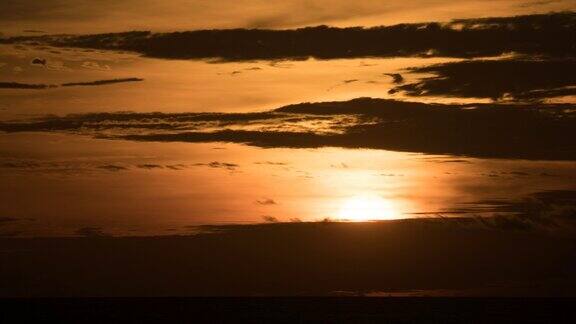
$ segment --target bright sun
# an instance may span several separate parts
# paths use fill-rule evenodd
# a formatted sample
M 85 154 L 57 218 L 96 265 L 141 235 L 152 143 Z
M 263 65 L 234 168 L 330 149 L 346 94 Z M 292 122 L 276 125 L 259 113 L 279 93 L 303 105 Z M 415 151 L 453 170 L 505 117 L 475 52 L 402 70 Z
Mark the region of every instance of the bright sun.
M 357 221 L 380 220 L 385 220 L 396 219 L 399 217 L 399 213 L 391 201 L 383 199 L 382 197 L 372 194 L 364 194 L 351 197 L 344 201 L 339 211 L 338 216 L 341 220 Z

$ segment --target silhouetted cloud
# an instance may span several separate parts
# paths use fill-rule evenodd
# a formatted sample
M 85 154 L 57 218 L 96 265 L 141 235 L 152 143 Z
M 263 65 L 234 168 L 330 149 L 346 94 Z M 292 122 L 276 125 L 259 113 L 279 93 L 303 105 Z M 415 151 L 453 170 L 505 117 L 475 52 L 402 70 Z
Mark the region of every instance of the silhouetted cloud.
M 205 163 L 197 163 L 193 165 L 198 166 L 207 166 L 213 168 L 221 168 L 230 170 L 234 170 L 239 167 L 239 165 L 235 163 L 221 162 L 215 161 L 211 161 L 213 162 Z
M 488 210 L 499 213 L 492 217 L 478 217 L 477 219 L 483 224 L 492 227 L 505 229 L 522 230 L 545 228 L 561 228 L 571 230 L 576 228 L 576 191 L 564 190 L 549 190 L 535 193 L 528 197 L 517 201 L 487 200 L 476 202 L 476 204 L 488 206 Z
M 472 163 L 468 160 L 462 159 L 447 159 L 443 160 L 439 160 L 435 162 L 446 163 Z
M 576 68 L 576 58 L 554 59 L 530 59 L 521 57 L 512 59 L 496 60 L 475 60 L 445 63 L 409 69 L 414 73 L 434 74 L 434 77 L 426 77 L 417 82 L 398 86 L 394 88 L 392 92 L 403 91 L 410 96 L 435 96 L 490 98 L 494 100 L 506 100 L 527 101 L 540 100 L 553 97 L 576 95 Z
M 359 57 L 426 56 L 467 57 L 496 56 L 511 52 L 535 55 L 545 55 L 562 56 L 574 54 L 573 35 L 576 21 L 574 12 L 509 17 L 456 20 L 450 23 L 434 23 L 402 24 L 384 27 L 363 28 L 359 27 L 335 28 L 325 26 L 309 27 L 292 30 L 232 29 L 165 33 L 153 33 L 145 31 L 75 36 L 36 36 L 16 37 L 2 40 L 7 43 L 32 42 L 56 46 L 135 51 L 151 57 L 188 59 L 215 58 L 226 60 L 249 60 L 264 59 L 268 60 L 317 58 L 324 59 Z
M 0 89 L 32 89 L 36 90 L 41 89 L 54 88 L 58 86 L 56 85 L 44 84 L 31 84 L 15 82 L 0 82 Z
M 95 86 L 127 82 L 137 82 L 142 81 L 145 79 L 137 78 L 124 78 L 120 79 L 100 80 L 88 82 L 82 82 L 64 83 L 60 85 L 64 87 L 71 86 Z
M 392 77 L 394 85 L 395 84 L 402 84 L 404 81 L 404 79 L 402 75 L 398 73 L 385 73 L 383 74 Z
M 468 156 L 543 159 L 576 159 L 576 144 L 571 140 L 576 121 L 573 104 L 431 104 L 380 99 L 360 98 L 342 102 L 305 103 L 286 106 L 269 112 L 238 114 L 181 113 L 177 114 L 147 113 L 108 113 L 71 115 L 63 117 L 51 116 L 35 120 L 6 122 L 0 123 L 0 130 L 8 132 L 31 131 L 65 131 L 84 132 L 101 137 L 140 141 L 223 142 L 241 143 L 262 147 L 314 148 L 329 146 L 382 149 L 440 154 L 452 154 Z M 310 120 L 324 120 L 330 128 L 309 125 Z M 235 166 L 215 163 L 211 163 L 207 166 L 231 168 Z M 302 121 L 308 128 L 299 128 Z
M 106 170 L 115 172 L 117 171 L 121 171 L 128 170 L 128 168 L 124 166 L 115 165 L 111 164 L 106 165 L 98 166 L 98 168 Z
M 196 166 L 204 166 L 212 168 L 219 168 L 233 170 L 240 168 L 238 164 L 223 162 L 219 162 L 215 161 L 207 163 L 183 164 L 140 163 L 134 164 L 120 163 L 111 163 L 103 164 L 96 161 L 88 161 L 66 160 L 54 161 L 36 160 L 18 159 L 10 158 L 0 162 L 0 169 L 10 169 L 21 172 L 56 173 L 65 173 L 92 172 L 104 170 L 112 172 L 127 171 L 134 168 L 150 170 L 166 170 L 181 171 Z
M 140 164 L 136 167 L 143 169 L 149 169 L 147 170 L 154 169 L 163 169 L 164 167 L 163 165 L 155 164 Z
M 278 166 L 285 166 L 289 164 L 285 162 L 278 162 L 268 161 L 264 161 L 262 162 L 254 162 L 254 164 L 264 164 Z
M 176 164 L 172 165 L 166 165 L 164 166 L 168 169 L 175 170 L 182 170 L 186 168 L 187 168 L 187 166 L 183 164 Z
M 278 223 L 279 221 L 276 217 L 270 216 L 262 216 L 262 218 L 265 222 L 270 223 Z
M 261 205 L 277 205 L 277 202 L 272 199 L 268 198 L 267 198 L 260 200 L 256 200 L 255 203 Z
M 46 66 L 47 62 L 47 59 L 41 58 L 34 58 L 31 62 L 32 65 L 39 65 Z
M 0 82 L 0 89 L 4 88 L 7 89 L 33 89 L 37 90 L 53 88 L 61 87 L 82 86 L 96 86 L 128 82 L 134 82 L 143 81 L 143 79 L 137 78 L 124 78 L 122 79 L 117 79 L 101 80 L 85 82 L 80 82 L 64 83 L 59 85 L 51 84 L 32 84 L 13 82 Z M 34 59 L 33 61 L 39 62 L 34 64 L 46 65 L 46 61 L 44 60 Z

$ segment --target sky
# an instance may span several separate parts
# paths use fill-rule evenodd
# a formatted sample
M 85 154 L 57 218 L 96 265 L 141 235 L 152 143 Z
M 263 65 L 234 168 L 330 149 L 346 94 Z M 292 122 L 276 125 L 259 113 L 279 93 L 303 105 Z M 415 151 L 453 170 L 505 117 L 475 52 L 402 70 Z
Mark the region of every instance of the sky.
M 345 0 L 233 0 L 216 0 L 212 1 L 196 0 L 155 1 L 149 0 L 102 0 L 98 1 L 80 0 L 2 0 L 0 4 L 0 32 L 7 35 L 29 34 L 40 31 L 48 33 L 95 33 L 140 30 L 166 31 L 223 28 L 266 28 L 279 29 L 318 25 L 349 26 L 372 26 L 425 21 L 447 21 L 457 18 L 469 18 L 495 16 L 505 16 L 571 10 L 576 10 L 576 3 L 571 0 L 546 0 L 542 1 L 526 0 L 479 0 L 463 1 L 441 0 L 392 1 L 366 0 L 351 1 Z
M 103 35 L 0 38 L 0 297 L 161 296 L 576 296 L 576 143 L 573 139 L 576 117 L 576 0 L 138 0 L 0 0 L 0 35 L 86 34 L 149 30 L 160 34 L 143 32 Z M 180 30 L 242 28 L 287 29 L 309 26 L 373 26 L 534 14 L 542 15 L 448 24 L 409 25 L 375 29 L 312 28 L 298 31 L 260 31 L 248 30 L 171 33 Z

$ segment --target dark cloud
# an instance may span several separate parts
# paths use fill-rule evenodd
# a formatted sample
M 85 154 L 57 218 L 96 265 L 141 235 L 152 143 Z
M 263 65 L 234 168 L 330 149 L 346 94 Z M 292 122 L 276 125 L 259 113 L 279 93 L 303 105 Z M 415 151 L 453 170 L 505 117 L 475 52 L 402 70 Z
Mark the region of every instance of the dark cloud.
M 530 101 L 572 95 L 576 95 L 576 68 L 576 58 L 554 59 L 543 59 L 515 58 L 500 60 L 471 60 L 433 65 L 409 69 L 414 73 L 434 74 L 434 77 L 426 77 L 417 82 L 395 87 L 392 92 L 403 91 L 410 96 L 436 96 L 482 98 L 490 98 L 496 101 L 501 100 Z
M 279 221 L 276 217 L 270 216 L 262 216 L 262 218 L 265 222 L 270 223 L 278 223 Z
M 254 164 L 264 164 L 278 166 L 285 166 L 289 164 L 285 162 L 278 162 L 268 161 L 264 161 L 262 162 L 254 162 Z
M 32 65 L 39 65 L 46 66 L 47 62 L 47 59 L 41 58 L 34 58 L 31 62 Z
M 234 169 L 238 168 L 239 166 L 238 164 L 232 163 L 222 162 L 214 161 L 207 164 L 207 165 L 212 168 L 217 168 Z
M 119 171 L 123 171 L 128 170 L 128 168 L 124 166 L 109 164 L 108 165 L 104 165 L 98 166 L 98 168 L 106 170 L 115 172 Z
M 549 190 L 535 193 L 524 199 L 513 201 L 491 200 L 487 200 L 476 202 L 475 204 L 487 206 L 489 210 L 498 213 L 492 217 L 477 217 L 476 219 L 486 226 L 504 229 L 522 230 L 548 228 L 562 228 L 566 230 L 576 229 L 576 191 L 564 190 Z
M 136 166 L 138 167 L 138 168 L 151 170 L 152 169 L 163 169 L 164 167 L 163 165 L 155 164 L 140 164 Z
M 56 46 L 135 51 L 151 57 L 191 59 L 214 58 L 231 61 L 264 59 L 269 60 L 280 60 L 284 59 L 299 60 L 311 57 L 326 59 L 365 57 L 422 56 L 473 57 L 498 56 L 510 52 L 532 55 L 564 56 L 574 54 L 573 35 L 576 24 L 576 13 L 560 13 L 510 17 L 459 20 L 449 23 L 431 23 L 405 24 L 383 27 L 363 28 L 359 27 L 343 28 L 334 28 L 326 26 L 309 27 L 291 30 L 230 29 L 167 33 L 132 32 L 75 36 L 37 36 L 17 37 L 3 40 L 8 43 L 33 42 Z
M 164 166 L 168 169 L 175 170 L 182 170 L 186 168 L 187 168 L 187 166 L 183 164 L 176 164 L 172 165 L 166 165 Z
M 402 75 L 398 73 L 385 73 L 383 74 L 392 77 L 394 85 L 395 84 L 400 84 L 404 83 L 404 79 Z
M 59 172 L 63 173 L 78 172 L 92 172 L 96 170 L 104 170 L 112 172 L 126 171 L 132 168 L 137 168 L 150 170 L 155 169 L 183 170 L 189 167 L 189 165 L 183 164 L 165 164 L 145 163 L 130 165 L 113 163 L 105 164 L 99 164 L 95 162 L 77 161 L 72 160 L 68 161 L 50 161 L 30 160 L 8 159 L 5 161 L 0 161 L 0 168 L 13 169 L 22 171 L 39 172 L 45 173 L 48 172 Z M 221 167 L 234 168 L 234 165 L 228 164 L 223 164 Z M 210 164 L 202 164 L 207 166 Z
M 0 82 L 0 89 L 33 89 L 37 90 L 61 87 L 82 86 L 98 86 L 118 83 L 143 81 L 143 79 L 137 78 L 125 78 L 123 79 L 119 79 L 101 80 L 86 82 L 82 82 L 64 83 L 59 85 L 51 84 L 32 84 L 13 82 Z M 32 64 L 46 66 L 46 60 L 37 58 L 32 61 Z
M 95 86 L 111 84 L 129 82 L 137 82 L 142 81 L 145 79 L 137 78 L 124 78 L 120 79 L 100 80 L 88 82 L 83 82 L 65 83 L 60 85 L 64 87 L 71 86 Z
M 463 159 L 444 159 L 442 160 L 435 160 L 435 162 L 442 163 L 471 163 L 471 161 Z
M 571 140 L 576 121 L 573 104 L 431 104 L 366 98 L 340 102 L 306 103 L 285 106 L 269 112 L 238 114 L 207 114 L 189 113 L 173 114 L 151 113 L 106 113 L 49 117 L 22 122 L 18 121 L 0 123 L 0 130 L 7 132 L 32 131 L 66 131 L 83 132 L 101 137 L 140 141 L 221 142 L 241 143 L 261 147 L 315 148 L 329 146 L 381 149 L 439 154 L 451 154 L 467 156 L 565 160 L 576 159 L 576 144 Z M 310 127 L 310 120 L 323 121 L 339 126 L 336 130 L 317 126 Z M 233 168 L 237 166 L 215 162 L 204 165 L 212 167 Z M 308 124 L 306 128 L 299 128 L 300 121 Z
M 0 89 L 32 89 L 36 90 L 43 89 L 53 88 L 57 87 L 57 85 L 45 84 L 31 84 L 15 82 L 0 82 Z
M 192 165 L 195 166 L 206 166 L 212 168 L 219 168 L 231 170 L 236 170 L 240 165 L 233 163 L 214 161 L 207 163 L 196 163 Z
M 259 205 L 277 205 L 277 202 L 275 200 L 268 198 L 267 198 L 260 200 L 256 200 L 255 203 Z

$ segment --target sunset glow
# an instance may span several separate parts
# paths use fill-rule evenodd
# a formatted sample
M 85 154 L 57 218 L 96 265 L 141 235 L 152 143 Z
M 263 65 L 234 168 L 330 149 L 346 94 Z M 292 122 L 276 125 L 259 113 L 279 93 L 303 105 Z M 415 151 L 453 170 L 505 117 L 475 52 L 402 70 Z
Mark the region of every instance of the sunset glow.
M 374 194 L 363 194 L 348 198 L 344 200 L 338 214 L 339 218 L 343 220 L 354 221 L 388 220 L 396 219 L 400 217 L 400 213 L 396 208 L 392 201 L 383 198 Z
M 470 316 L 464 323 L 525 322 L 488 309 L 507 297 L 576 297 L 576 140 L 576 0 L 411 0 L 281 0 L 137 0 L 0 0 L 0 322 L 21 323 L 48 321 L 47 314 L 61 313 L 78 322 L 118 323 L 229 322 L 218 316 L 230 312 L 234 322 L 277 322 L 273 313 L 279 311 L 279 322 L 411 322 L 410 314 L 441 323 Z M 420 301 L 411 305 L 389 299 L 423 297 L 495 297 L 474 311 L 472 304 Z M 286 306 L 286 302 L 301 305 L 315 314 L 312 320 Z M 513 299 L 504 308 L 525 312 L 534 309 L 523 301 L 517 308 Z M 10 306 L 12 298 L 21 299 L 22 311 Z M 6 318 L 3 308 L 15 310 L 16 320 Z M 481 320 L 482 314 L 498 314 L 498 320 Z M 455 314 L 443 321 L 441 312 Z M 236 306 L 221 304 L 221 296 Z

